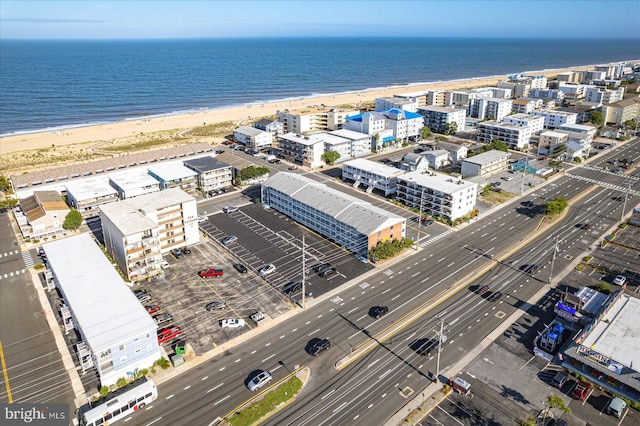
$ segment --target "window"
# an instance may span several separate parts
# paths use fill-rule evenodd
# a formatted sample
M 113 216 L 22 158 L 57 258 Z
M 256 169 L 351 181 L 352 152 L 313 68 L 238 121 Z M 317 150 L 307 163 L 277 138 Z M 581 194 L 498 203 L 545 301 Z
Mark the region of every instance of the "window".
M 125 349 L 125 345 L 124 344 L 120 344 L 122 345 L 119 345 L 119 350 L 121 351 Z
M 122 356 L 120 359 L 121 364 L 122 363 L 125 363 L 127 361 L 127 357 L 126 356 Z
M 139 337 L 136 337 L 132 340 L 135 342 L 139 341 Z
M 137 354 L 141 352 L 141 349 L 136 349 L 135 352 Z

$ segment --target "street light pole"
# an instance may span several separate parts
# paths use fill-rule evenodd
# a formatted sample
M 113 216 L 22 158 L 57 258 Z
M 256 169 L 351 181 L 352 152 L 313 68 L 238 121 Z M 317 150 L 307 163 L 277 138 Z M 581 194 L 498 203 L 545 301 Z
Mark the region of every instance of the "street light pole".
M 555 236 L 554 243 L 553 251 L 549 280 L 549 284 L 551 284 L 553 276 L 554 265 L 557 251 L 558 251 L 558 245 L 557 247 L 558 241 L 558 235 Z
M 443 339 L 444 317 L 443 319 L 442 317 L 441 322 L 440 332 L 438 336 L 438 345 L 437 356 L 436 375 L 436 379 L 437 381 L 439 377 L 440 363 L 440 359 L 441 347 Z

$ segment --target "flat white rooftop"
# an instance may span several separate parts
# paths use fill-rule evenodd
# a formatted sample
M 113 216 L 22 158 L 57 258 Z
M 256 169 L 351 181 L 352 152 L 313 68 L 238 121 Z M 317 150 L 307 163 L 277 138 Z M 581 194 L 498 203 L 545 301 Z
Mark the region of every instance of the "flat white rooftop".
M 464 159 L 463 162 L 466 162 L 481 165 L 485 165 L 493 163 L 497 161 L 506 160 L 510 155 L 510 153 L 497 150 L 491 150 L 484 153 L 476 155 L 472 157 Z
M 609 357 L 619 363 L 636 370 L 640 364 L 640 321 L 640 300 L 623 294 L 619 300 L 615 302 L 606 314 L 597 324 L 582 343 L 583 346 L 588 347 L 601 354 Z
M 109 177 L 113 183 L 117 185 L 121 189 L 126 192 L 134 189 L 151 187 L 155 186 L 159 189 L 159 181 L 150 175 L 149 174 L 147 169 L 143 167 L 136 168 L 110 174 Z
M 106 204 L 100 207 L 101 213 L 118 228 L 123 235 L 128 236 L 159 227 L 156 223 L 139 210 L 138 206 L 131 202 L 140 197 L 136 197 L 123 200 L 117 203 Z
M 298 135 L 294 133 L 287 133 L 287 134 L 280 136 L 280 138 L 291 142 L 296 143 L 307 146 L 309 146 L 323 142 L 317 135 L 312 135 L 308 136 Z
M 70 308 L 77 323 L 81 329 L 88 345 L 95 351 L 100 351 L 111 347 L 133 336 L 156 332 L 156 324 L 129 288 L 92 238 L 86 234 L 75 236 L 44 244 L 43 247 L 52 270 L 64 295 L 66 303 Z
M 433 172 L 422 173 L 421 171 L 406 173 L 406 174 L 397 178 L 400 181 L 405 181 L 414 183 L 422 187 L 439 191 L 446 194 L 452 194 L 461 190 L 478 187 L 476 183 L 445 175 Z
M 545 131 L 541 133 L 540 136 L 552 137 L 560 139 L 568 137 L 567 136 L 567 134 L 565 133 L 553 131 Z
M 138 220 L 134 223 L 129 221 L 137 217 L 133 212 L 140 212 L 139 215 L 144 216 L 143 214 L 153 212 L 168 207 L 191 201 L 195 202 L 195 198 L 178 188 L 174 188 L 166 190 L 143 195 L 127 199 L 108 205 L 101 206 L 101 211 L 126 235 L 148 229 L 148 222 L 142 220 Z
M 268 132 L 252 127 L 246 126 L 241 126 L 234 130 L 234 132 L 254 137 Z
M 99 198 L 111 196 L 117 196 L 117 191 L 109 184 L 107 175 L 83 180 L 68 182 L 65 184 L 67 192 L 73 195 L 76 200 L 86 200 L 94 198 Z
M 348 139 L 344 138 L 340 136 L 328 133 L 319 133 L 321 134 L 317 134 L 313 135 L 315 136 L 320 140 L 326 144 L 331 145 L 338 145 L 351 143 L 352 142 Z
M 371 139 L 370 135 L 351 130 L 345 129 L 340 129 L 329 132 L 329 134 L 334 135 L 345 138 L 351 140 Z
M 504 119 L 507 120 L 511 120 L 530 121 L 543 121 L 545 117 L 536 116 L 532 116 L 528 114 L 522 113 L 518 113 L 516 114 L 510 115 L 505 117 Z
M 373 161 L 365 159 L 356 159 L 344 162 L 343 167 L 346 165 L 357 169 L 365 171 L 384 178 L 390 178 L 399 176 L 405 173 L 405 171 Z
M 186 179 L 196 177 L 197 173 L 183 165 L 183 161 L 175 161 L 172 162 L 157 164 L 149 166 L 148 170 L 166 182 L 182 179 Z

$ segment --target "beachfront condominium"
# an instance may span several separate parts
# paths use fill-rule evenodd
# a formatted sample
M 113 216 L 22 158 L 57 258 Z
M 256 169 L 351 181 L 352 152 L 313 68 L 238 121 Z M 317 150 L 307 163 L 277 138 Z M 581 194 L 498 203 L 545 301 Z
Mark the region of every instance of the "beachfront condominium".
M 361 185 L 366 186 L 366 192 L 370 193 L 375 189 L 379 190 L 386 196 L 394 194 L 396 190 L 397 181 L 397 177 L 405 173 L 405 171 L 373 161 L 364 159 L 356 159 L 344 163 L 342 166 L 342 180 L 351 184 L 355 189 Z
M 261 185 L 261 201 L 264 206 L 268 206 L 333 241 L 336 245 L 359 255 L 368 257 L 368 252 L 382 242 L 390 240 L 400 240 L 405 237 L 407 219 L 375 206 L 370 203 L 342 192 L 299 174 L 280 172 L 270 177 Z
M 407 98 L 403 97 L 382 97 L 375 99 L 375 111 L 384 111 L 392 109 L 396 109 L 404 111 L 417 112 L 418 104 L 417 100 Z
M 343 124 L 348 117 L 360 114 L 360 111 L 356 109 L 330 108 L 323 106 L 314 106 L 301 109 L 293 110 L 285 109 L 276 111 L 276 117 L 278 121 L 283 123 L 284 131 L 286 133 L 305 134 L 314 132 L 335 130 L 343 128 Z
M 195 198 L 177 188 L 124 200 L 116 203 L 100 207 L 100 216 L 106 249 L 116 261 L 124 273 L 132 279 L 138 279 L 159 273 L 161 254 L 167 253 L 174 249 L 189 246 L 199 242 L 199 233 L 197 221 L 197 207 Z
M 253 123 L 253 127 L 263 131 L 271 133 L 274 139 L 278 136 L 285 133 L 284 130 L 284 123 L 280 122 L 276 120 L 266 119 L 261 119 Z
M 120 199 L 125 199 L 160 191 L 160 182 L 149 174 L 147 169 L 143 167 L 138 167 L 109 174 L 108 176 L 110 185 L 117 190 Z
M 20 205 L 21 209 L 14 214 L 18 225 L 22 234 L 25 239 L 38 239 L 56 234 L 63 231 L 62 226 L 66 217 L 70 210 L 57 191 L 49 190 L 43 191 L 34 191 L 33 194 L 20 200 Z
M 406 92 L 407 93 L 394 94 L 394 97 L 399 98 L 407 99 L 416 102 L 417 107 L 422 107 L 430 105 L 446 106 L 446 92 L 441 90 L 426 90 L 428 91 Z
M 577 117 L 577 113 L 570 113 L 557 110 L 546 109 L 540 110 L 532 111 L 531 116 L 537 116 L 544 117 L 544 127 L 547 129 L 554 129 L 559 126 L 565 124 L 576 124 Z
M 482 97 L 470 100 L 467 110 L 467 115 L 480 120 L 489 119 L 500 121 L 512 112 L 512 99 L 488 98 Z
M 416 209 L 424 215 L 428 215 L 448 220 L 453 222 L 472 212 L 475 207 L 478 190 L 478 184 L 438 173 L 430 172 L 425 173 L 418 171 L 398 176 L 397 184 L 396 200 L 412 209 Z
M 325 142 L 316 134 L 306 136 L 294 133 L 287 133 L 279 137 L 278 142 L 278 148 L 282 154 L 288 161 L 314 169 L 324 165 L 324 160 L 322 160 L 322 155 L 325 151 Z
M 273 137 L 272 133 L 258 129 L 258 128 L 246 126 L 241 126 L 233 131 L 234 138 L 238 143 L 242 144 L 251 149 L 258 151 L 271 147 L 273 142 Z
M 428 106 L 424 107 L 420 107 L 417 112 L 424 117 L 424 126 L 429 128 L 433 131 L 439 133 L 449 133 L 453 128 L 457 132 L 464 131 L 466 118 L 466 110 L 462 108 L 435 106 Z M 451 125 L 455 122 L 455 126 Z
M 521 150 L 529 146 L 532 133 L 532 128 L 528 126 L 521 126 L 516 124 L 492 121 L 488 121 L 478 123 L 476 136 L 478 141 L 485 143 L 489 143 L 496 139 L 507 144 L 509 148 Z

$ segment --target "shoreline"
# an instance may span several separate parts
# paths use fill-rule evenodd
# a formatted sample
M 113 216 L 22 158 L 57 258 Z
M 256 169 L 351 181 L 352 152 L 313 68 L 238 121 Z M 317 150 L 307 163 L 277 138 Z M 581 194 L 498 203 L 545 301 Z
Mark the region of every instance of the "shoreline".
M 139 117 L 133 117 L 110 121 L 96 121 L 88 123 L 65 125 L 43 129 L 13 132 L 0 135 L 0 151 L 4 154 L 92 142 L 102 142 L 151 133 L 170 130 L 180 131 L 199 126 L 231 121 L 237 126 L 262 117 L 275 115 L 277 109 L 297 109 L 306 107 L 310 104 L 324 104 L 328 107 L 351 104 L 355 107 L 364 102 L 370 102 L 379 97 L 390 96 L 395 93 L 414 92 L 429 90 L 451 90 L 494 85 L 500 80 L 508 79 L 509 75 L 522 74 L 534 74 L 552 77 L 562 72 L 592 69 L 595 64 L 570 67 L 516 72 L 487 76 L 392 85 L 332 93 L 322 93 L 277 99 L 269 101 L 253 101 L 238 105 L 207 108 L 190 109 Z M 634 62 L 632 59 L 610 63 Z

